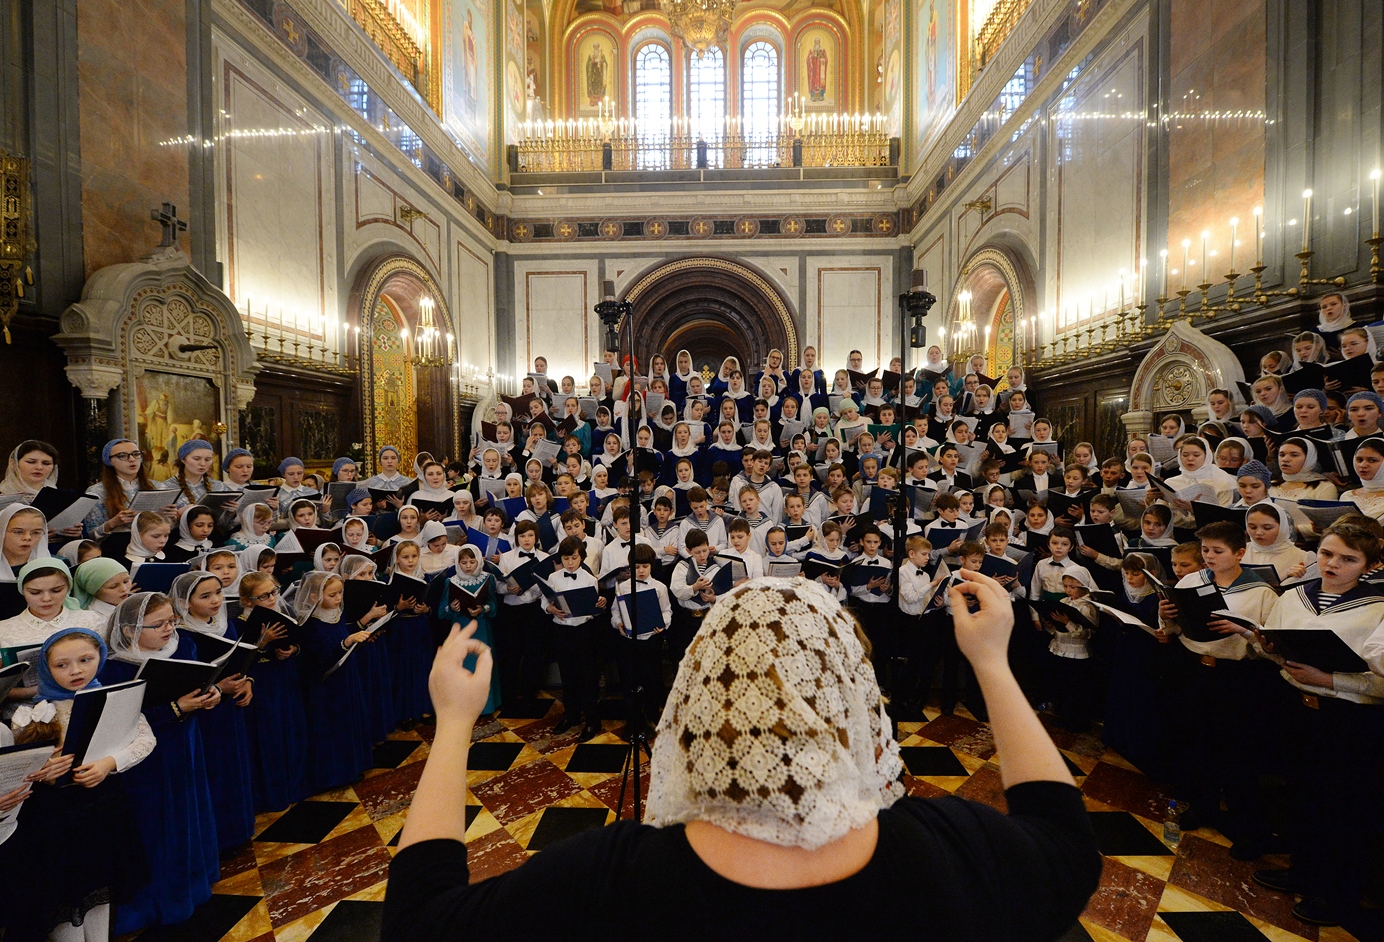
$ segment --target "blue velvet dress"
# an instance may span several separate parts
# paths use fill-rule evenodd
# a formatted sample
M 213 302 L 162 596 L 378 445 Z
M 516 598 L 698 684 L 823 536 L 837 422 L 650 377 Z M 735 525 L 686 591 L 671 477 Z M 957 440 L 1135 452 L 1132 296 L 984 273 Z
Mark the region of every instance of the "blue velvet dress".
M 200 710 L 178 721 L 170 704 L 144 703 L 143 712 L 157 739 L 157 746 L 146 759 L 122 775 L 129 801 L 141 834 L 152 880 L 116 909 L 112 930 L 113 937 L 156 925 L 167 925 L 187 920 L 197 906 L 209 899 L 219 874 L 217 829 L 207 777 L 200 724 L 204 715 Z M 102 684 L 120 683 L 133 679 L 139 665 L 111 659 L 99 674 Z M 191 640 L 182 638 L 173 657 L 181 659 L 197 659 Z
M 366 644 L 330 676 L 324 676 L 344 653 L 340 643 L 353 632 L 354 626 L 341 622 L 330 624 L 313 617 L 302 628 L 302 664 L 304 704 L 307 724 L 306 783 L 309 795 L 347 785 L 357 780 L 373 761 L 371 718 L 374 714 L 374 705 L 367 702 L 368 691 L 362 685 L 362 655 L 379 644 Z
M 478 626 L 474 637 L 493 649 L 494 645 L 493 623 L 498 607 L 497 594 L 493 576 L 487 574 L 483 577 L 491 585 L 480 615 L 476 616 Z M 447 631 L 451 631 L 451 623 L 455 622 L 465 627 L 473 617 L 464 610 L 459 612 L 451 610 L 451 602 L 459 597 L 465 600 L 465 596 L 448 580 L 443 589 L 436 614 L 438 619 L 447 624 Z M 495 668 L 492 672 L 489 695 L 482 713 L 489 714 L 498 709 L 501 701 L 500 671 Z M 469 657 L 464 665 L 469 669 L 474 669 L 474 657 Z
M 1109 639 L 1110 680 L 1102 736 L 1103 743 L 1157 781 L 1170 781 L 1172 774 L 1169 718 L 1174 708 L 1170 690 L 1181 645 L 1175 641 L 1170 644 L 1161 643 L 1139 627 L 1110 625 L 1114 635 Z M 1151 595 L 1136 602 L 1130 601 L 1122 590 L 1118 606 L 1151 626 L 1157 627 L 1157 595 Z
M 381 642 L 387 650 L 393 685 L 392 695 L 394 715 L 399 722 L 418 721 L 424 714 L 433 712 L 428 687 L 428 679 L 436 651 L 427 615 L 396 615 L 389 624 Z
M 307 726 L 299 668 L 299 654 L 282 660 L 266 651 L 252 668 L 254 679 L 254 697 L 246 710 L 254 809 L 258 812 L 281 811 L 308 796 L 306 777 Z
M 255 816 L 252 793 L 251 753 L 247 730 L 247 708 L 238 706 L 230 695 L 223 695 L 221 704 L 199 716 L 208 783 L 213 801 L 219 849 L 224 851 L 248 842 L 254 834 Z M 225 637 L 235 641 L 239 636 L 233 623 L 229 623 Z
M 356 661 L 366 710 L 368 740 L 371 744 L 385 740 L 398 724 L 394 695 L 393 667 L 388 639 L 391 632 L 395 630 L 392 626 L 378 640 L 363 644 L 362 648 L 351 660 Z M 352 631 L 358 630 L 355 626 L 351 626 Z

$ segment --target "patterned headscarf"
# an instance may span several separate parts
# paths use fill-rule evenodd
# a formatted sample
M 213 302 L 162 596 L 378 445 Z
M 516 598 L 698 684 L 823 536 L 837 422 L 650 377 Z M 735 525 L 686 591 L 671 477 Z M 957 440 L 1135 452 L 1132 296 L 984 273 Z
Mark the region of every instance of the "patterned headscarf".
M 823 587 L 803 579 L 759 578 L 720 598 L 707 616 L 681 664 L 660 723 L 652 757 L 648 823 L 660 826 L 699 820 L 769 843 L 815 849 L 864 825 L 901 796 L 901 761 L 872 667 L 855 632 L 855 621 Z

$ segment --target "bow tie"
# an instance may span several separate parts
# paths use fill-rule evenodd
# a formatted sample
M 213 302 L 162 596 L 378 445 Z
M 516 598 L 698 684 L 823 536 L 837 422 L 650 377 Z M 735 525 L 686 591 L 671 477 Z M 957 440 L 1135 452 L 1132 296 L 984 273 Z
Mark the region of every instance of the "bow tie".
M 536 558 L 536 552 L 524 551 L 520 550 L 519 553 L 520 556 L 530 559 Z
M 578 578 L 578 574 L 574 572 L 564 572 L 563 575 L 567 578 L 572 580 L 576 580 Z
M 1047 562 L 1048 565 L 1061 568 L 1063 567 L 1063 563 L 1055 560 L 1049 560 Z

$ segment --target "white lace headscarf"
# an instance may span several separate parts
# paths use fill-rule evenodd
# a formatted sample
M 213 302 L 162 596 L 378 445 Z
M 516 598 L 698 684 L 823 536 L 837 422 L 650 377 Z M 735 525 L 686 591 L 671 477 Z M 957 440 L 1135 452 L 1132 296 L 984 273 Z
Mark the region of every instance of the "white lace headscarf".
M 856 634 L 854 620 L 822 586 L 804 579 L 758 578 L 722 597 L 710 611 L 683 659 L 661 719 L 652 755 L 647 821 L 657 827 L 697 820 L 768 843 L 816 849 L 866 824 L 904 793 L 898 779 L 903 768 L 872 667 Z
M 147 651 L 139 647 L 139 637 L 148 609 L 171 605 L 169 597 L 159 593 L 141 592 L 129 596 L 117 606 L 108 623 L 105 636 L 111 659 L 138 664 L 153 658 L 171 658 L 180 644 L 176 630 L 162 649 L 154 651 Z
M 15 502 L 0 508 L 0 544 L 3 543 L 4 535 L 13 517 L 22 511 L 37 516 L 43 521 L 45 535 L 38 539 L 30 550 L 28 558 L 17 567 L 12 568 L 4 554 L 0 551 L 0 583 L 17 583 L 17 569 L 32 561 L 50 556 L 46 533 L 46 518 L 41 511 L 26 504 Z
M 227 615 L 224 603 L 209 623 L 191 614 L 190 603 L 198 588 L 205 581 L 215 581 L 218 591 L 221 587 L 219 577 L 200 571 L 193 571 L 181 574 L 174 579 L 170 588 L 169 595 L 175 612 L 179 617 L 181 625 L 191 631 L 221 637 L 225 635 L 227 628 Z
M 318 609 L 325 586 L 332 579 L 342 580 L 338 573 L 313 570 L 304 576 L 295 595 L 293 603 L 295 620 L 301 624 L 306 622 L 308 618 L 313 617 L 324 623 L 335 624 L 340 621 L 341 607 L 330 611 Z

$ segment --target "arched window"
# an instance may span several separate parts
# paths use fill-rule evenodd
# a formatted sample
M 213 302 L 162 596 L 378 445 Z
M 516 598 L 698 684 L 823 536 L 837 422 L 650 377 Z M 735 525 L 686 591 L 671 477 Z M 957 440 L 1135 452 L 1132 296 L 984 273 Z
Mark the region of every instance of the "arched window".
M 660 44 L 650 42 L 636 52 L 634 81 L 636 130 L 639 141 L 637 152 L 637 166 L 641 169 L 667 169 L 669 165 L 668 140 L 671 117 L 671 65 L 668 49 Z
M 745 162 L 747 166 L 765 166 L 775 162 L 776 150 L 772 143 L 776 137 L 779 114 L 779 56 L 777 48 L 771 42 L 760 40 L 749 44 L 744 51 L 742 75 L 742 98 L 743 132 L 747 140 Z
M 694 53 L 690 56 L 688 76 L 689 100 L 688 114 L 694 138 L 706 141 L 708 145 L 708 164 L 715 168 L 723 165 L 720 143 L 725 128 L 725 59 L 720 47 L 710 47 L 699 59 Z

